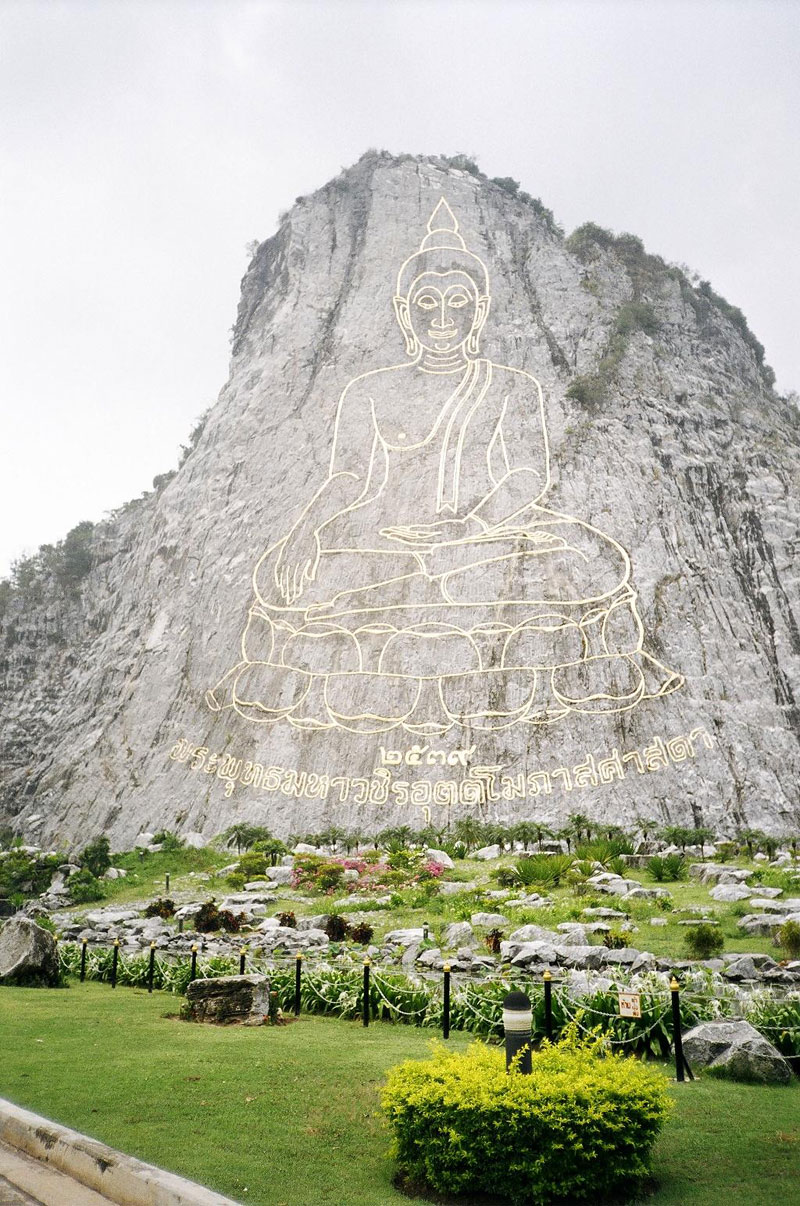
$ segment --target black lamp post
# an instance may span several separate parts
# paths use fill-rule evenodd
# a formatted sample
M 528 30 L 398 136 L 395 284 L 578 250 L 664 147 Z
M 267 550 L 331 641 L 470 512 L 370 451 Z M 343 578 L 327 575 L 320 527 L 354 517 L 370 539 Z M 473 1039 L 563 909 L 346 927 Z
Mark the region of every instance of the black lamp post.
M 532 1070 L 531 1057 L 532 1019 L 532 1007 L 530 999 L 524 992 L 514 990 L 503 999 L 503 1022 L 505 1034 L 506 1066 L 508 1071 L 513 1060 L 518 1056 L 517 1065 L 519 1071 L 524 1074 L 530 1074 Z

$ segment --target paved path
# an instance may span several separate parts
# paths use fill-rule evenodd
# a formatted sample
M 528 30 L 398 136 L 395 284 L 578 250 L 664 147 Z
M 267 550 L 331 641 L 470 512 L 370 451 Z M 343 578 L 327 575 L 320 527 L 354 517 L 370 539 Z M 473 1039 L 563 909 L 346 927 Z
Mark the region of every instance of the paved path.
M 108 1206 L 110 1200 L 18 1150 L 0 1143 L 0 1206 Z

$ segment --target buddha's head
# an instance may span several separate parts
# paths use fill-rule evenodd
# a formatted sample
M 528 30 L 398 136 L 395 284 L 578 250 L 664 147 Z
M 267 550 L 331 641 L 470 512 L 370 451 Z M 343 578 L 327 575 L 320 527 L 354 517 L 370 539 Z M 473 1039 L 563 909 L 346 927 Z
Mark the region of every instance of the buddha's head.
M 473 357 L 478 355 L 480 335 L 489 311 L 488 276 L 484 263 L 468 251 L 458 231 L 458 221 L 442 197 L 428 220 L 427 233 L 418 251 L 407 259 L 400 269 L 394 301 L 396 315 L 404 335 L 408 355 L 415 358 L 424 352 L 447 357 L 459 352 Z

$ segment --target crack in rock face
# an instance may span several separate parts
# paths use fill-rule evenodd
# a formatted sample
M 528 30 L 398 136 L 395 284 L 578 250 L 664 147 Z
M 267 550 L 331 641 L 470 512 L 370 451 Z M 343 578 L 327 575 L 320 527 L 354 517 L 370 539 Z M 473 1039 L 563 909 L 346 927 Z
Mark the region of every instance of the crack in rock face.
M 464 816 L 560 824 L 574 811 L 626 826 L 642 815 L 729 831 L 745 824 L 781 834 L 800 826 L 800 638 L 798 572 L 800 414 L 773 392 L 760 347 L 738 312 L 627 237 L 586 226 L 565 240 L 542 204 L 440 160 L 370 153 L 314 195 L 299 199 L 274 236 L 258 247 L 242 285 L 229 379 L 177 471 L 159 478 L 156 489 L 83 534 L 70 579 L 41 563 L 3 596 L 0 673 L 4 784 L 0 820 L 41 841 L 76 843 L 104 830 L 117 847 L 163 827 L 211 835 L 242 819 L 284 834 L 335 823 L 363 828 L 450 823 Z

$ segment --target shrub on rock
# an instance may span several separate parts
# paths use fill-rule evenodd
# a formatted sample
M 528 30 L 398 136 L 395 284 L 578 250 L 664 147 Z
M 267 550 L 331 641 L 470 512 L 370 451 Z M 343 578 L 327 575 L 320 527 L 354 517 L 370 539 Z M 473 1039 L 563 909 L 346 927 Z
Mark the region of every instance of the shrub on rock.
M 477 1043 L 463 1053 L 454 1053 L 435 1043 L 432 1059 L 406 1062 L 391 1070 L 381 1100 L 395 1134 L 393 1149 L 401 1169 L 411 1181 L 448 1194 L 489 1193 L 537 1206 L 563 1201 L 588 1201 L 635 1192 L 649 1173 L 650 1152 L 670 1106 L 663 1075 L 626 1056 L 606 1054 L 598 1040 L 581 1042 L 573 1029 L 559 1045 L 546 1046 L 532 1057 L 532 1074 L 506 1073 L 503 1052 Z

